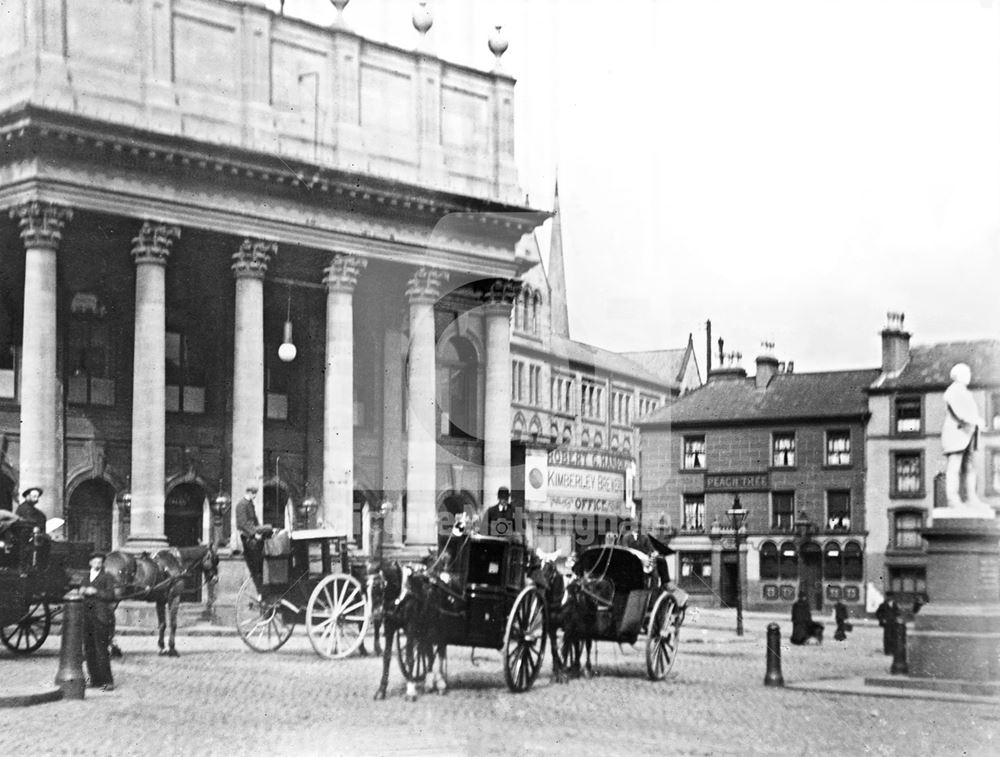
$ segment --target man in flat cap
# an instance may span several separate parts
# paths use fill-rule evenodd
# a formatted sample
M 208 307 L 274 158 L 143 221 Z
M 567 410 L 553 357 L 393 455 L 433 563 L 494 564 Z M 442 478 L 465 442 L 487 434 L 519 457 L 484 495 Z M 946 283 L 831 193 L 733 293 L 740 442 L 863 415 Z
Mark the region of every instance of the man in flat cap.
M 109 655 L 109 649 L 114 623 L 115 581 L 104 569 L 104 552 L 96 551 L 91 553 L 89 562 L 90 568 L 88 575 L 81 585 L 80 593 L 84 596 L 84 650 L 90 680 L 89 685 L 93 687 L 99 687 L 106 691 L 112 691 L 114 686 Z
M 27 522 L 33 527 L 39 529 L 41 533 L 45 533 L 46 529 L 46 515 L 36 506 L 43 491 L 40 487 L 30 487 L 22 492 L 22 502 L 18 507 L 15 514 L 23 521 Z
M 236 527 L 239 533 L 243 545 L 244 559 L 259 593 L 263 580 L 263 540 L 270 536 L 271 528 L 261 526 L 256 514 L 254 499 L 258 492 L 257 484 L 250 483 L 246 488 L 245 494 L 236 505 L 235 511 Z

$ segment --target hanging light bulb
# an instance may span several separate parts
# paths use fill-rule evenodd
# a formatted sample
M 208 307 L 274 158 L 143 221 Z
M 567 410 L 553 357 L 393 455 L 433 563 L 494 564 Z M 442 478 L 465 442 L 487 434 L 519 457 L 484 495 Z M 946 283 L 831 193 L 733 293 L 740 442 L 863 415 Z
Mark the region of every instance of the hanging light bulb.
M 283 341 L 278 350 L 278 356 L 280 360 L 287 363 L 293 361 L 297 354 L 297 350 L 292 340 L 292 323 L 290 319 L 290 301 L 291 291 L 289 287 L 288 306 L 286 316 L 286 320 L 284 324 Z

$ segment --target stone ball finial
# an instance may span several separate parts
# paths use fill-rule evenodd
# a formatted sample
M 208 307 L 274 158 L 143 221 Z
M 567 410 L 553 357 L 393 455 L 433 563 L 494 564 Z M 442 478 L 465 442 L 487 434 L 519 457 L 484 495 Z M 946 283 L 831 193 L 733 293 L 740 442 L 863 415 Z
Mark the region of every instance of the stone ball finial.
M 421 0 L 417 4 L 413 11 L 412 18 L 412 22 L 414 27 L 421 35 L 425 35 L 433 25 L 434 19 L 432 10 L 429 8 L 426 0 Z
M 489 49 L 496 57 L 498 66 L 501 57 L 508 48 L 509 44 L 507 38 L 502 34 L 502 25 L 496 25 L 495 30 L 490 36 L 488 42 Z
M 337 9 L 338 15 L 337 20 L 342 22 L 343 13 L 345 8 L 349 4 L 350 0 L 330 0 L 331 4 Z

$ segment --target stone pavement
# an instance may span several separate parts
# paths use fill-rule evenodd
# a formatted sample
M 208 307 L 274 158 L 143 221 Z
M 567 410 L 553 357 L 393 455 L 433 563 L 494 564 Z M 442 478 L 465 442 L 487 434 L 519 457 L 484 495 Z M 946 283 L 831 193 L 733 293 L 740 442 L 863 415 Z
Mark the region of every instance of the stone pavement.
M 514 696 L 505 687 L 498 652 L 451 648 L 449 657 L 450 693 L 445 697 L 427 694 L 414 704 L 404 701 L 402 678 L 393 662 L 388 700 L 372 702 L 380 671 L 380 662 L 369 657 L 327 662 L 315 656 L 301 628 L 278 653 L 252 653 L 234 636 L 211 628 L 178 637 L 179 659 L 158 658 L 153 637 L 124 635 L 125 660 L 115 665 L 116 692 L 89 693 L 85 701 L 65 701 L 0 711 L 0 725 L 6 753 L 104 755 L 341 755 L 609 755 L 613 754 L 744 755 L 991 755 L 999 752 L 1000 709 L 994 705 L 850 695 L 829 691 L 798 691 L 789 687 L 799 682 L 886 676 L 891 660 L 880 653 L 881 629 L 859 622 L 846 642 L 804 647 L 787 646 L 790 624 L 782 617 L 784 689 L 764 688 L 766 625 L 776 617 L 747 613 L 745 637 L 735 638 L 733 612 L 701 610 L 689 614 L 677 663 L 666 682 L 647 681 L 642 650 L 599 644 L 596 678 L 559 685 L 549 682 L 548 667 L 530 692 Z M 14 681 L 51 681 L 58 667 L 58 639 L 52 639 L 33 658 L 19 659 L 0 653 L 0 688 Z

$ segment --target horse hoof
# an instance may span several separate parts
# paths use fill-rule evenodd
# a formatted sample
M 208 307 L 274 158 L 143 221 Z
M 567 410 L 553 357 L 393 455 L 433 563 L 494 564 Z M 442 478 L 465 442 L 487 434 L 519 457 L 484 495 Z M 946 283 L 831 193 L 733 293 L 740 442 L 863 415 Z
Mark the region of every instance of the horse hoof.
M 180 656 L 176 649 L 172 648 L 167 652 L 167 657 L 173 657 L 175 658 Z
M 416 702 L 417 700 L 417 695 L 413 694 L 406 694 L 405 697 L 405 701 L 410 702 Z
M 158 654 L 160 656 L 166 656 L 167 654 L 167 650 L 162 648 L 160 648 Z
M 110 650 L 109 654 L 112 659 L 122 659 L 124 655 L 121 649 L 117 645 L 113 645 Z
M 374 701 L 383 701 L 386 697 L 386 693 L 384 689 L 378 689 L 375 693 L 374 697 Z

